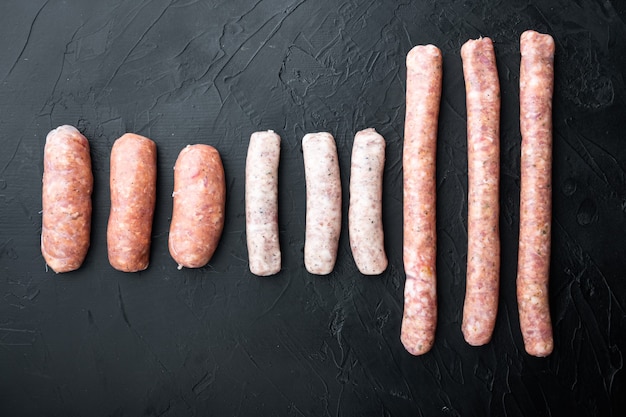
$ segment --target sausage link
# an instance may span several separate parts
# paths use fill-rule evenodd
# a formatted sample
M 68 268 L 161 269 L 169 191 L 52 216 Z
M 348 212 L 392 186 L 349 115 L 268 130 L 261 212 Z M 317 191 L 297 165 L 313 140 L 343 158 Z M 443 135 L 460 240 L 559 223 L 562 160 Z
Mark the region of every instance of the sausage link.
M 383 178 L 385 159 L 385 139 L 372 128 L 357 132 L 354 139 L 351 161 L 350 196 L 348 217 L 349 231 L 349 240 L 353 256 L 358 269 L 364 275 L 379 275 L 387 268 L 388 262 L 384 246 L 384 235 L 382 219 L 382 198 Z
M 259 276 L 266 276 L 273 275 L 279 272 L 281 268 L 281 253 L 279 241 L 278 218 L 278 170 L 280 155 L 280 136 L 270 130 L 263 132 L 256 132 L 251 135 L 246 162 L 245 196 L 246 218 L 246 234 L 249 259 L 249 268 L 252 273 Z
M 173 209 L 168 241 L 168 246 L 171 257 L 178 263 L 178 269 L 187 268 L 199 268 L 205 266 L 210 260 L 218 246 L 224 225 L 225 215 L 225 176 L 222 162 L 219 153 L 214 147 L 204 144 L 186 145 L 179 154 L 174 169 Z
M 90 245 L 90 234 L 91 226 L 93 178 L 91 163 L 89 142 L 76 128 L 64 124 L 48 133 L 44 150 L 44 167 L 42 193 L 42 219 L 41 252 L 48 266 L 57 273 L 68 272 L 78 269 L 83 263 Z
M 554 76 L 553 66 L 555 46 L 553 38 L 549 35 L 526 30 L 520 37 L 521 58 L 520 75 L 520 125 L 522 138 L 521 156 L 520 226 L 517 283 L 517 295 L 521 330 L 526 351 L 532 355 L 542 357 L 549 355 L 553 349 L 553 340 L 548 297 L 548 288 L 550 261 L 551 219 L 552 117 L 552 103 Z
M 468 159 L 468 244 L 466 290 L 463 313 L 462 332 L 468 344 L 475 346 L 484 345 L 490 341 L 494 329 L 498 305 L 500 258 L 499 223 L 499 156 L 500 90 L 493 44 L 490 38 L 483 38 L 476 40 L 469 40 L 461 47 L 461 54 L 466 88 Z
M 336 261 L 339 237 L 341 230 L 341 204 L 342 194 L 337 149 L 333 136 L 325 132 L 306 134 L 302 141 L 306 188 L 306 215 L 304 257 L 305 266 L 308 272 L 319 275 L 326 275 L 332 272 Z
M 157 151 L 156 144 L 150 139 L 131 133 L 126 133 L 115 142 L 111 151 L 110 168 L 110 183 L 111 207 L 107 231 L 108 260 L 115 269 L 126 272 L 134 272 L 145 270 L 149 264 L 152 224 L 155 205 L 156 191 L 156 163 Z
M 429 352 L 434 342 L 437 318 L 436 269 L 436 155 L 438 121 L 442 84 L 442 55 L 440 50 L 432 45 L 420 45 L 413 48 L 407 55 L 406 64 L 407 68 L 405 133 L 403 149 L 403 259 L 406 278 L 404 293 L 404 310 L 401 331 L 401 340 L 407 351 L 415 356 Z

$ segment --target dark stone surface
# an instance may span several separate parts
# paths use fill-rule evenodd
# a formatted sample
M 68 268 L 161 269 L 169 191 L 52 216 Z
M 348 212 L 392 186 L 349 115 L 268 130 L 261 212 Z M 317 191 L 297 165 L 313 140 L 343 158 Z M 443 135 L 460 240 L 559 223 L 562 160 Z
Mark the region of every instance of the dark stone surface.
M 0 30 L 0 416 L 617 416 L 626 415 L 624 356 L 626 349 L 626 10 L 623 2 L 594 0 L 436 1 L 146 1 L 8 0 L 1 3 Z M 519 209 L 519 35 L 528 28 L 550 33 L 556 39 L 554 118 L 553 247 L 550 292 L 556 351 L 544 360 L 525 354 L 519 329 L 515 287 Z M 432 42 L 444 51 L 444 79 L 438 153 L 438 277 L 439 321 L 434 349 L 420 358 L 407 354 L 399 340 L 403 303 L 401 155 L 404 117 L 405 55 L 413 45 Z M 480 349 L 465 344 L 460 331 L 466 259 L 466 169 L 465 98 L 459 47 L 468 39 L 483 35 L 494 39 L 502 93 L 501 145 L 501 298 L 493 341 Z M 63 123 L 77 126 L 91 142 L 95 181 L 92 244 L 83 268 L 61 276 L 47 271 L 39 249 L 43 145 L 48 131 Z M 109 156 L 113 141 L 127 130 L 147 136 L 158 142 L 158 190 L 150 268 L 143 273 L 125 274 L 111 269 L 106 256 Z M 167 250 L 174 163 L 179 151 L 189 143 L 210 143 L 221 152 L 227 176 L 227 220 L 221 243 L 209 267 L 178 271 Z M 344 200 L 344 224 L 335 271 L 327 277 L 310 276 L 303 267 L 305 191 L 300 140 L 306 132 L 331 131 L 338 143 Z M 355 131 L 374 126 L 388 141 L 384 186 L 384 221 L 390 266 L 381 277 L 360 276 L 349 251 L 347 213 L 350 155 Z M 279 202 L 283 270 L 276 277 L 258 278 L 248 273 L 245 241 L 244 166 L 250 133 L 270 128 L 282 135 Z

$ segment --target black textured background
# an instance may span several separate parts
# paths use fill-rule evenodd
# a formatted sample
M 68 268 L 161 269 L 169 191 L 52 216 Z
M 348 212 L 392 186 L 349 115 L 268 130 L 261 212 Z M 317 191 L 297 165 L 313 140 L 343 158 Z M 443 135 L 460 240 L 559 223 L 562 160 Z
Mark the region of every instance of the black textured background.
M 626 5 L 619 0 L 471 1 L 370 1 L 295 0 L 237 1 L 3 0 L 0 8 L 0 416 L 626 416 L 624 354 L 626 350 Z M 554 204 L 551 300 L 556 350 L 547 360 L 525 355 L 519 329 L 515 290 L 518 224 L 520 135 L 518 125 L 519 35 L 528 28 L 553 34 L 557 47 L 554 110 Z M 432 42 L 444 51 L 444 77 L 437 164 L 439 322 L 434 350 L 419 358 L 405 352 L 399 340 L 403 304 L 401 155 L 404 117 L 405 55 L 412 45 Z M 459 50 L 464 41 L 483 35 L 494 39 L 502 92 L 501 236 L 502 240 L 501 303 L 492 343 L 479 348 L 466 345 L 460 331 L 466 256 L 466 153 L 464 85 Z M 61 124 L 75 124 L 91 142 L 95 180 L 92 245 L 82 269 L 62 276 L 47 271 L 39 250 L 43 145 L 48 131 Z M 146 272 L 128 275 L 112 270 L 106 259 L 106 228 L 109 206 L 109 154 L 113 141 L 127 130 L 148 136 L 158 143 L 158 190 L 151 264 Z M 222 241 L 209 267 L 178 271 L 167 250 L 174 162 L 179 151 L 188 143 L 209 143 L 220 150 L 227 175 L 227 219 Z M 329 130 L 337 139 L 344 193 L 344 225 L 335 272 L 326 277 L 308 275 L 303 265 L 305 190 L 300 140 L 306 132 Z M 384 221 L 390 266 L 381 277 L 361 277 L 350 254 L 346 223 L 351 145 L 355 131 L 374 126 L 388 141 L 384 186 Z M 280 171 L 280 227 L 284 269 L 275 277 L 257 278 L 248 273 L 244 215 L 244 164 L 250 132 L 274 128 L 283 138 Z

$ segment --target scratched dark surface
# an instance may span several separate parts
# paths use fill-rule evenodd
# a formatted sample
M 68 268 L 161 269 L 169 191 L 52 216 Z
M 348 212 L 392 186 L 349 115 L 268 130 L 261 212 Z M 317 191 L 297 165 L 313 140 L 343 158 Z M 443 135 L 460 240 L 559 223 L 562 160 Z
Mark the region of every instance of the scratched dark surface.
M 626 92 L 626 5 L 617 0 L 563 0 L 492 2 L 450 1 L 197 1 L 80 1 L 4 0 L 0 11 L 0 416 L 626 416 Z M 554 111 L 554 214 L 550 298 L 555 334 L 555 352 L 544 360 L 524 354 L 518 321 L 515 286 L 518 227 L 520 135 L 518 125 L 519 35 L 528 28 L 553 34 L 557 45 Z M 399 340 L 403 304 L 401 155 L 404 117 L 405 55 L 412 45 L 434 42 L 444 53 L 444 78 L 438 153 L 438 274 L 439 322 L 434 350 L 419 358 L 406 353 Z M 481 348 L 467 346 L 460 332 L 466 257 L 466 153 L 464 85 L 459 50 L 464 41 L 483 35 L 494 39 L 502 92 L 501 234 L 502 238 L 501 302 L 492 342 Z M 61 276 L 47 271 L 39 250 L 43 145 L 48 131 L 61 124 L 75 124 L 90 140 L 95 180 L 92 242 L 81 270 Z M 106 259 L 106 228 L 109 206 L 109 155 L 113 141 L 127 130 L 148 136 L 158 143 L 158 190 L 150 268 L 143 273 L 125 274 L 112 270 Z M 227 219 L 221 243 L 209 267 L 178 271 L 167 249 L 174 161 L 187 143 L 208 143 L 220 149 L 227 176 Z M 344 196 L 344 224 L 335 272 L 326 277 L 310 276 L 303 267 L 305 191 L 300 140 L 306 132 L 329 130 L 337 139 Z M 346 223 L 351 145 L 355 131 L 374 126 L 388 141 L 384 186 L 384 222 L 390 266 L 381 277 L 364 277 L 357 272 L 349 248 Z M 244 215 L 244 164 L 250 132 L 274 128 L 283 138 L 279 176 L 280 224 L 283 269 L 276 277 L 258 278 L 248 273 Z

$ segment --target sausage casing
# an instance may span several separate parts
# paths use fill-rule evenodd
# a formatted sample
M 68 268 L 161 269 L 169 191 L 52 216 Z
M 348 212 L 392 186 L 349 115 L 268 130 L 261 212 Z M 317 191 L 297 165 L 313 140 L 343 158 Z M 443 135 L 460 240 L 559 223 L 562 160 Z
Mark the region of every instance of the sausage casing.
M 156 164 L 157 150 L 156 143 L 145 137 L 127 132 L 115 142 L 112 148 L 110 160 L 110 186 L 111 206 L 107 232 L 108 260 L 115 269 L 126 272 L 134 272 L 145 270 L 149 265 L 152 225 L 155 205 L 157 170 Z
M 218 246 L 224 225 L 225 215 L 225 176 L 222 162 L 219 153 L 214 147 L 203 144 L 187 145 L 180 153 L 175 164 L 174 174 L 173 210 L 168 241 L 169 251 L 172 257 L 178 264 L 178 269 L 187 268 L 200 268 L 208 263 Z
M 552 189 L 551 185 L 552 149 L 552 101 L 554 78 L 554 59 L 555 43 L 550 35 L 527 31 L 521 35 L 520 42 L 521 59 L 520 74 L 520 124 L 522 140 L 521 156 L 520 226 L 517 283 L 517 295 L 521 329 L 526 351 L 531 355 L 543 357 L 549 355 L 553 349 L 553 340 L 548 297 L 548 288 L 550 261 L 551 219 Z
M 468 174 L 468 242 L 466 292 L 463 313 L 462 331 L 466 341 L 473 346 L 484 345 L 490 341 L 495 324 L 498 305 L 500 257 L 499 220 L 499 156 L 500 90 L 493 44 L 489 37 L 476 40 L 469 40 L 461 47 L 461 53 L 466 90 L 467 118 Z
M 342 193 L 337 149 L 333 136 L 325 132 L 306 134 L 302 141 L 306 188 L 306 213 L 304 259 L 305 266 L 308 272 L 318 275 L 326 275 L 332 272 L 336 261 L 338 245 L 341 229 L 341 209 Z
M 372 128 L 357 132 L 354 139 L 351 161 L 350 192 L 348 219 L 349 239 L 352 253 L 358 269 L 364 275 L 379 275 L 387 268 L 388 262 L 384 246 L 384 233 L 382 219 L 382 198 L 383 178 L 385 159 L 385 139 Z
M 93 178 L 91 163 L 89 142 L 76 128 L 64 124 L 48 133 L 44 150 L 44 167 L 42 193 L 42 221 L 41 252 L 48 266 L 57 273 L 68 272 L 78 269 L 83 263 L 90 245 L 90 234 L 91 226 Z
M 434 342 L 437 318 L 436 277 L 436 162 L 437 133 L 442 84 L 442 55 L 440 50 L 432 45 L 420 45 L 414 47 L 407 55 L 406 112 L 403 151 L 403 260 L 406 277 L 404 292 L 404 310 L 401 331 L 401 340 L 407 351 L 415 356 L 429 352 Z
M 252 273 L 259 276 L 268 276 L 278 273 L 281 268 L 281 253 L 279 240 L 278 217 L 278 170 L 280 155 L 280 145 L 281 139 L 279 135 L 271 131 L 256 132 L 251 135 L 246 162 L 245 198 L 246 216 L 246 235 L 249 258 L 249 268 Z

